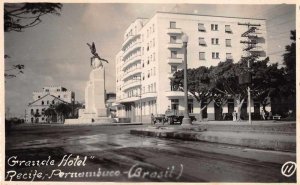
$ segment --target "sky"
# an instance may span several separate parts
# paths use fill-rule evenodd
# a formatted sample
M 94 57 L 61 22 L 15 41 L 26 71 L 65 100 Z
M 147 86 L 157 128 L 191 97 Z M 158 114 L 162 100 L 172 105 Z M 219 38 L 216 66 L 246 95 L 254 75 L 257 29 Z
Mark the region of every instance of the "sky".
M 67 89 L 75 92 L 76 100 L 82 102 L 84 101 L 84 90 L 91 70 L 90 65 L 90 61 L 91 53 L 86 43 L 90 43 L 95 42 L 98 54 L 109 61 L 109 64 L 105 64 L 106 72 L 106 88 L 107 92 L 115 92 L 115 56 L 121 48 L 123 40 L 123 35 L 128 26 L 138 17 L 151 18 L 157 11 L 191 13 L 195 13 L 205 15 L 211 15 L 245 17 L 260 18 L 266 19 L 267 29 L 268 55 L 272 62 L 276 62 L 282 65 L 282 54 L 284 53 L 286 45 L 290 44 L 290 30 L 295 29 L 295 5 L 228 5 L 220 4 L 218 5 L 208 4 L 134 4 L 124 3 L 120 4 L 99 3 L 97 4 L 64 4 L 60 16 L 48 15 L 42 17 L 42 23 L 34 27 L 27 29 L 22 32 L 8 32 L 4 34 L 4 52 L 11 57 L 5 60 L 6 69 L 15 64 L 25 64 L 24 74 L 20 74 L 15 78 L 5 80 L 5 109 L 9 116 L 24 116 L 26 106 L 32 101 L 32 91 L 41 91 L 44 86 L 54 85 L 67 87 Z

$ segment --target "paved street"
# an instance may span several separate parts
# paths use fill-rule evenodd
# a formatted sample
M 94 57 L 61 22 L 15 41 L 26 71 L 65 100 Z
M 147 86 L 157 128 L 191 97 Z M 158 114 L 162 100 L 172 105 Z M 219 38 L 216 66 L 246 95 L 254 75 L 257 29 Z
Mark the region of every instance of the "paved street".
M 176 140 L 167 140 L 156 138 L 137 136 L 129 134 L 129 130 L 133 128 L 146 127 L 145 125 L 123 126 L 67 126 L 69 127 L 42 125 L 41 126 L 25 127 L 20 127 L 10 133 L 6 138 L 6 180 L 62 181 L 121 181 L 154 182 L 158 181 L 163 182 L 296 182 L 296 175 L 287 178 L 281 174 L 281 166 L 287 161 L 296 161 L 294 154 L 290 153 L 258 150 L 235 146 L 210 143 Z

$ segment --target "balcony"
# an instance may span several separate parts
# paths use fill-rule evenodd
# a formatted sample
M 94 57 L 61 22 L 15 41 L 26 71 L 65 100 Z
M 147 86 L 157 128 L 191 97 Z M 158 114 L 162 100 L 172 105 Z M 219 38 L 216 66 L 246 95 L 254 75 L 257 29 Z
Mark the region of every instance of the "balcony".
M 136 43 L 129 48 L 129 49 L 124 52 L 123 57 L 124 62 L 126 58 L 132 53 L 137 50 L 141 48 L 141 42 L 138 42 Z
M 129 97 L 121 99 L 117 102 L 122 103 L 134 102 L 140 100 L 140 96 L 131 96 L 133 97 Z
M 264 48 L 262 46 L 258 45 L 256 45 L 256 46 L 248 50 L 251 52 L 263 52 L 264 50 Z
M 176 97 L 183 97 L 184 96 L 184 92 L 182 91 L 166 91 L 165 94 L 165 96 L 169 98 Z
M 182 43 L 178 42 L 176 43 L 168 43 L 167 46 L 168 49 L 181 49 L 183 47 L 183 43 L 181 42 Z
M 182 64 L 183 60 L 182 58 L 168 58 L 167 60 L 168 64 Z
M 127 78 L 137 74 L 140 74 L 141 72 L 141 68 L 139 67 L 140 68 L 136 68 L 123 75 L 123 80 L 126 80 Z
M 137 55 L 135 56 L 123 64 L 122 69 L 124 72 L 126 69 L 129 65 L 137 63 L 141 61 L 141 55 Z
M 131 80 L 127 82 L 126 82 L 123 86 L 122 90 L 125 91 L 129 89 L 134 87 L 141 86 L 141 81 L 139 80 Z
M 157 97 L 157 93 L 155 92 L 146 92 L 148 93 L 143 93 L 142 96 L 143 99 L 149 98 L 153 98 Z
M 167 34 L 182 34 L 182 32 L 181 28 L 168 28 L 167 30 Z
M 139 37 L 140 35 L 141 34 L 137 34 L 135 35 L 131 35 L 123 42 L 122 46 L 122 50 L 124 51 L 128 44 L 133 40 Z

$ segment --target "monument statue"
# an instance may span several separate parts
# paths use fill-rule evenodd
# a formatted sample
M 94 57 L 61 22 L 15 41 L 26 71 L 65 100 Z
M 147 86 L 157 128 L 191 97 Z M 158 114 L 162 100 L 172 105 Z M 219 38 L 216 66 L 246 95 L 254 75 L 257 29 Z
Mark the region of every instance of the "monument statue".
M 106 94 L 105 89 L 105 69 L 103 66 L 102 61 L 108 62 L 108 61 L 100 57 L 98 53 L 97 54 L 96 49 L 94 41 L 91 46 L 88 42 L 87 44 L 90 48 L 92 54 L 91 61 L 92 70 L 89 76 L 89 80 L 86 85 L 85 92 L 85 108 L 80 110 L 78 119 L 66 119 L 65 122 L 67 124 L 75 124 L 96 123 L 112 123 L 116 121 L 112 118 L 108 117 L 109 112 L 107 107 L 105 98 Z
M 105 61 L 107 63 L 109 62 L 105 59 L 101 58 L 97 52 L 96 53 L 96 48 L 94 43 L 93 41 L 91 46 L 88 42 L 87 44 L 89 47 L 91 51 L 91 52 L 93 55 L 91 58 L 91 66 L 95 69 L 101 67 L 102 69 L 103 65 L 102 61 Z

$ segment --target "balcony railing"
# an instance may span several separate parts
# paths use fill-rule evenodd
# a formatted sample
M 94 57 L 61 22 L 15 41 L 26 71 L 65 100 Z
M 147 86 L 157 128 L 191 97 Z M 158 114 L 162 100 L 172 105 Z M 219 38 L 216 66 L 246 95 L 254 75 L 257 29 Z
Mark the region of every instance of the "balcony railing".
M 132 64 L 137 63 L 141 61 L 141 55 L 137 55 L 133 57 L 123 64 L 122 69 L 124 72 L 128 66 Z
M 165 94 L 166 97 L 183 97 L 184 96 L 184 92 L 182 91 L 166 91 Z
M 123 75 L 123 80 L 125 80 L 129 77 L 134 75 L 142 73 L 141 72 L 141 67 L 139 67 L 134 69 L 130 71 L 129 71 Z
M 130 54 L 134 51 L 135 51 L 141 48 L 141 42 L 138 42 L 136 43 L 129 48 L 129 49 L 124 52 L 123 57 L 124 62 L 125 60 L 129 55 Z
M 122 90 L 125 91 L 130 88 L 132 88 L 136 86 L 141 86 L 141 81 L 139 80 L 131 80 L 127 82 L 123 85 L 123 86 Z
M 183 43 L 181 42 L 176 42 L 172 43 L 168 43 L 167 46 L 169 49 L 181 49 L 183 47 Z
M 182 58 L 168 58 L 167 61 L 169 64 L 182 64 L 183 60 Z
M 141 34 L 137 34 L 135 35 L 131 35 L 128 37 L 127 38 L 123 43 L 122 46 L 122 50 L 124 51 L 128 44 L 133 40 L 139 37 L 140 35 Z
M 182 34 L 182 29 L 180 28 L 168 28 L 167 30 L 167 34 Z

